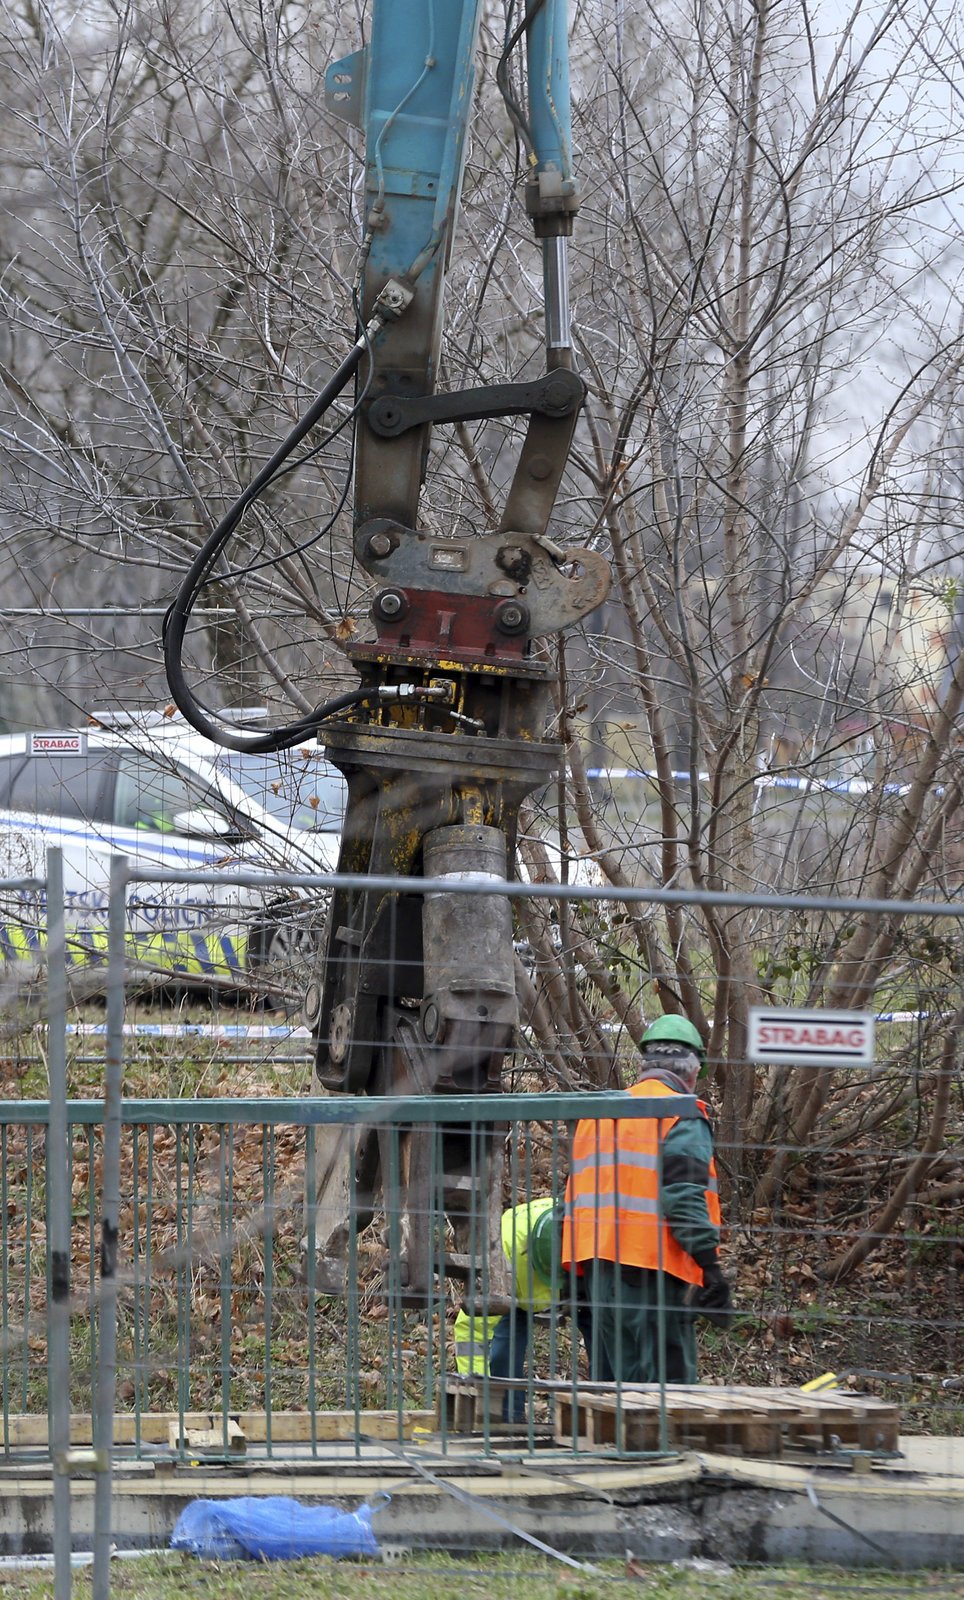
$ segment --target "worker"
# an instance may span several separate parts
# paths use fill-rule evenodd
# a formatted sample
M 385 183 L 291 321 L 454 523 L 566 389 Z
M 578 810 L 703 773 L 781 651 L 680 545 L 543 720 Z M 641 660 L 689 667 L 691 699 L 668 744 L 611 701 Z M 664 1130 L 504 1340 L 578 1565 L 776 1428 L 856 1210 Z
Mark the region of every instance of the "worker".
M 565 1283 L 560 1263 L 562 1206 L 553 1196 L 542 1196 L 505 1210 L 501 1224 L 501 1244 L 512 1270 L 512 1310 L 499 1315 L 486 1317 L 463 1306 L 457 1314 L 453 1328 L 457 1371 L 467 1375 L 524 1378 L 531 1331 L 531 1315 L 550 1310 L 556 1297 L 563 1310 L 570 1294 L 567 1276 Z M 576 1303 L 576 1322 L 593 1361 L 592 1312 L 581 1296 Z M 525 1410 L 525 1395 L 520 1389 L 512 1395 L 512 1421 L 522 1420 Z M 591 1366 L 593 1377 L 610 1378 L 601 1348 L 597 1345 L 595 1367 Z
M 548 1310 L 553 1301 L 551 1251 L 544 1242 L 551 1237 L 552 1214 L 555 1204 L 554 1196 L 543 1196 L 507 1209 L 501 1220 L 501 1240 L 503 1251 L 512 1269 L 512 1310 L 499 1315 L 486 1317 L 463 1306 L 458 1312 L 453 1329 L 457 1370 L 461 1373 L 523 1379 L 530 1334 L 530 1313 Z M 520 1390 L 513 1394 L 512 1420 L 520 1420 L 524 1414 L 524 1394 Z M 543 1224 L 543 1243 L 536 1246 L 536 1232 L 541 1219 L 547 1219 Z
M 615 1381 L 656 1382 L 664 1375 L 666 1382 L 696 1383 L 697 1371 L 694 1314 L 696 1308 L 723 1327 L 733 1315 L 729 1287 L 719 1263 L 720 1213 L 712 1131 L 707 1105 L 700 1100 L 695 1118 L 668 1116 L 610 1120 L 583 1119 L 577 1124 L 565 1200 L 562 1265 L 590 1278 L 589 1294 L 599 1334 Z M 686 1018 L 664 1015 L 647 1029 L 642 1038 L 643 1073 L 629 1093 L 638 1098 L 693 1094 L 706 1057 L 700 1034 Z

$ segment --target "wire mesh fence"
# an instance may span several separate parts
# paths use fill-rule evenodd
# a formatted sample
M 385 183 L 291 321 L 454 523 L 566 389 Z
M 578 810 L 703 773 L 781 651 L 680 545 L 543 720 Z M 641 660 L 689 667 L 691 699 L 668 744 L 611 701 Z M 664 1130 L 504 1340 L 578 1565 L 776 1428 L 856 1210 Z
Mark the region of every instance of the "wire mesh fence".
M 191 1459 L 188 1419 L 207 1414 L 231 1457 L 228 1422 L 240 1413 L 263 1413 L 263 1449 L 268 1456 L 324 1455 L 336 1439 L 359 1449 L 376 1411 L 396 1420 L 377 1424 L 401 1439 L 409 1433 L 412 1409 L 425 1421 L 457 1367 L 452 1323 L 473 1261 L 480 1264 L 475 1294 L 480 1320 L 503 1298 L 488 1281 L 483 1212 L 464 1215 L 467 1250 L 455 1256 L 444 1200 L 446 1143 L 465 1132 L 480 1187 L 501 1176 L 502 1195 L 523 1211 L 563 1188 L 570 1127 L 582 1111 L 607 1108 L 604 1096 L 492 1097 L 492 1105 L 393 1100 L 368 1110 L 339 1101 L 125 1101 L 123 1113 L 119 1230 L 116 1371 L 118 1408 L 131 1414 L 125 1442 L 134 1450 L 159 1443 L 151 1416 L 176 1419 L 174 1455 Z M 0 1109 L 4 1204 L 4 1449 L 47 1443 L 23 1418 L 44 1411 L 49 1397 L 45 1313 L 47 1255 L 36 1226 L 44 1217 L 43 1148 L 50 1120 L 47 1102 L 20 1102 Z M 97 1101 L 69 1103 L 72 1328 L 70 1411 L 84 1414 L 94 1407 L 99 1325 L 99 1189 L 104 1156 L 103 1105 Z M 344 1252 L 345 1282 L 336 1295 L 317 1283 L 316 1238 L 327 1218 L 311 1198 L 323 1134 L 354 1150 L 373 1134 L 384 1144 L 382 1193 L 364 1193 L 353 1171 Z M 542 1379 L 570 1385 L 582 1360 L 567 1325 L 581 1315 L 578 1285 L 555 1264 L 550 1271 L 553 1317 L 546 1304 L 532 1329 L 514 1324 L 510 1339 L 535 1344 L 525 1400 L 529 1426 L 544 1445 L 551 1413 Z M 402 1234 L 408 1224 L 428 1237 L 438 1290 L 414 1291 L 406 1280 Z M 430 1176 L 425 1207 L 406 1217 L 401 1177 L 407 1147 L 422 1138 Z M 502 1417 L 481 1408 L 480 1449 Z M 444 1291 L 451 1272 L 464 1287 L 457 1301 Z M 447 1448 L 446 1408 L 439 1407 L 440 1443 Z M 633 1105 L 615 1113 L 637 1117 Z
M 737 911 L 794 918 L 799 948 L 803 923 L 871 917 L 876 933 L 897 929 L 905 974 L 927 961 L 928 994 L 889 971 L 874 1063 L 838 1069 L 713 1054 L 697 1094 L 722 1111 L 715 1134 L 716 1181 L 723 1207 L 722 1261 L 736 1309 L 728 1328 L 693 1317 L 700 1383 L 729 1397 L 729 1415 L 675 1407 L 666 1343 L 679 1307 L 659 1289 L 651 1392 L 608 1368 L 604 1352 L 633 1309 L 620 1284 L 551 1257 L 544 1299 L 521 1293 L 516 1271 L 534 1217 L 567 1193 L 577 1124 L 656 1121 L 657 1172 L 662 1165 L 666 1107 L 619 1094 L 641 1077 L 640 1032 L 660 1012 L 667 971 L 640 971 L 631 918 L 662 904 L 699 907 L 700 895 L 511 884 L 520 1015 L 499 1050 L 498 1093 L 461 1094 L 457 1069 L 445 1094 L 418 1094 L 406 1041 L 423 1012 L 399 982 L 393 1027 L 374 1038 L 381 1067 L 363 1095 L 331 1093 L 317 1075 L 318 1031 L 252 981 L 247 998 L 193 982 L 145 984 L 128 939 L 132 905 L 167 891 L 115 860 L 102 941 L 88 946 L 99 985 L 71 994 L 63 898 L 52 879 L 0 883 L 0 893 L 46 910 L 29 953 L 6 963 L 5 1100 L 0 1106 L 1 1452 L 10 1464 L 66 1457 L 89 1436 L 109 1512 L 110 1464 L 123 1459 L 320 1461 L 362 1456 L 375 1439 L 406 1447 L 422 1428 L 442 1455 L 493 1457 L 508 1446 L 532 1458 L 652 1460 L 695 1446 L 811 1459 L 894 1459 L 902 1436 L 963 1434 L 964 1120 L 960 1059 L 959 904 L 854 906 L 843 900 L 732 896 Z M 823 1378 L 824 1402 L 764 1416 L 764 1399 Z M 333 881 L 280 875 L 271 889 L 323 906 Z M 412 970 L 401 912 L 388 924 L 386 967 Z M 677 1095 L 673 1117 L 698 1118 L 695 1098 Z M 461 1035 L 460 1050 L 480 1057 L 479 1035 Z M 743 1116 L 726 1115 L 738 1083 Z M 482 904 L 485 885 L 456 890 Z M 418 894 L 454 891 L 415 881 Z
M 337 1293 L 317 1269 L 316 1240 L 324 1221 L 307 1202 L 329 1105 L 304 1101 L 161 1101 L 124 1103 L 118 1257 L 117 1410 L 130 1415 L 124 1453 L 161 1444 L 183 1460 L 192 1454 L 184 1419 L 210 1415 L 230 1456 L 227 1421 L 239 1413 L 264 1413 L 262 1446 L 269 1455 L 325 1454 L 334 1439 L 358 1439 L 375 1425 L 365 1413 L 389 1413 L 398 1439 L 411 1432 L 409 1412 L 432 1413 L 449 1379 L 457 1380 L 455 1319 L 466 1298 L 467 1257 L 484 1264 L 484 1215 L 470 1214 L 465 1251 L 454 1252 L 443 1199 L 444 1146 L 453 1133 L 474 1127 L 479 1176 L 491 1161 L 489 1112 L 473 1107 L 474 1120 L 432 1103 L 428 1163 L 436 1175 L 428 1208 L 413 1219 L 428 1239 L 440 1287 L 436 1294 L 411 1294 L 404 1280 L 401 1196 L 363 1194 L 354 1178 L 344 1250 L 346 1281 Z M 727 1333 L 700 1325 L 700 1369 L 705 1382 L 795 1387 L 828 1371 L 899 1404 L 906 1429 L 943 1434 L 962 1432 L 960 1231 L 950 1211 L 943 1229 L 928 1219 L 902 1228 L 877 1270 L 837 1288 L 820 1276 L 828 1241 L 842 1237 L 840 1220 L 792 1202 L 727 1239 L 723 1254 L 735 1281 L 737 1317 Z M 49 1114 L 45 1101 L 0 1106 L 0 1169 L 4 1451 L 47 1452 L 46 1428 L 21 1421 L 45 1417 L 48 1398 L 47 1273 L 44 1154 Z M 98 1336 L 103 1107 L 98 1101 L 70 1105 L 71 1289 L 70 1410 L 89 1414 L 94 1407 Z M 552 1303 L 512 1323 L 520 1357 L 532 1342 L 523 1405 L 528 1443 L 543 1450 L 554 1437 L 553 1381 L 561 1387 L 589 1378 L 591 1350 L 572 1337 L 582 1318 L 581 1286 L 569 1274 L 553 1283 Z M 603 1106 L 599 1099 L 536 1096 L 500 1135 L 507 1157 L 501 1192 L 506 1212 L 563 1191 L 574 1118 Z M 403 1105 L 380 1108 L 377 1129 L 390 1175 L 400 1173 L 412 1126 Z M 481 1319 L 506 1301 L 480 1270 L 477 1292 Z M 493 1405 L 484 1405 L 474 1443 L 484 1451 L 499 1434 Z M 355 1146 L 376 1127 L 336 1123 L 337 1137 Z M 832 1163 L 815 1178 L 824 1189 L 834 1180 Z M 164 1417 L 163 1438 L 145 1419 Z M 275 1438 L 272 1414 L 285 1414 Z M 442 1406 L 441 1442 L 449 1448 Z

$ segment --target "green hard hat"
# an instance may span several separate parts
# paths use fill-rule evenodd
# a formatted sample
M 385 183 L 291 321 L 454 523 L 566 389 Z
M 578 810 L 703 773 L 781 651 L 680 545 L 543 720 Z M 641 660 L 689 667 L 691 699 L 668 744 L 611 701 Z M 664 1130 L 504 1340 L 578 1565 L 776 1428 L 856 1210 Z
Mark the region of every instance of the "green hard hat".
M 535 1221 L 529 1235 L 529 1258 L 534 1273 L 547 1282 L 558 1281 L 561 1271 L 561 1242 L 563 1211 L 563 1205 L 560 1200 L 553 1207 L 545 1209 Z
M 687 1019 L 678 1015 L 664 1014 L 653 1022 L 646 1030 L 641 1041 L 644 1050 L 651 1043 L 677 1043 L 697 1053 L 702 1061 L 705 1060 L 705 1048 L 701 1037 L 695 1026 Z

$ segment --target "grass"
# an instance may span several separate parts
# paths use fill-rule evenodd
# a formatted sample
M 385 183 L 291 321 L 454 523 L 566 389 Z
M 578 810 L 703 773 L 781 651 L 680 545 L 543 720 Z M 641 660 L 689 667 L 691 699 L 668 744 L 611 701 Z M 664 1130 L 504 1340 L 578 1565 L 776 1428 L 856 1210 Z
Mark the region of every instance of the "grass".
M 172 1099 L 251 1095 L 268 1097 L 295 1096 L 311 1092 L 310 1047 L 306 1041 L 230 1042 L 201 1036 L 128 1038 L 125 1042 L 124 1092 L 127 1097 Z M 243 1026 L 288 1026 L 290 1021 L 279 1012 L 243 1004 L 215 1006 L 202 1003 L 149 1003 L 130 997 L 125 1022 Z M 0 1090 L 5 1099 L 46 1100 L 49 1084 L 46 1057 L 37 1033 L 26 1026 L 19 1039 L 9 1042 L 0 1063 Z M 67 1040 L 68 1095 L 75 1099 L 99 1098 L 103 1094 L 105 1040 L 101 1037 L 74 1035 Z M 91 1004 L 70 1010 L 70 1024 L 104 1025 L 107 1015 L 102 1005 Z
M 895 1574 L 872 1569 L 791 1566 L 729 1569 L 724 1564 L 700 1563 L 700 1568 L 608 1560 L 597 1563 L 597 1572 L 579 1571 L 542 1557 L 514 1551 L 503 1554 L 478 1554 L 462 1559 L 436 1553 L 418 1553 L 392 1564 L 333 1563 L 325 1559 L 263 1565 L 252 1563 L 206 1563 L 172 1553 L 154 1554 L 135 1561 L 115 1563 L 111 1571 L 111 1594 L 141 1600 L 210 1600 L 302 1600 L 309 1596 L 330 1600 L 425 1600 L 511 1600 L 523 1593 L 527 1600 L 599 1600 L 603 1597 L 640 1592 L 657 1600 L 755 1600 L 776 1590 L 783 1600 L 834 1600 L 838 1596 L 928 1596 L 930 1600 L 949 1600 L 960 1594 L 960 1575 L 945 1570 Z M 3 1593 L 10 1600 L 46 1600 L 54 1594 L 52 1573 L 27 1570 L 3 1573 Z M 73 1574 L 73 1593 L 80 1600 L 88 1600 L 91 1584 L 89 1568 Z

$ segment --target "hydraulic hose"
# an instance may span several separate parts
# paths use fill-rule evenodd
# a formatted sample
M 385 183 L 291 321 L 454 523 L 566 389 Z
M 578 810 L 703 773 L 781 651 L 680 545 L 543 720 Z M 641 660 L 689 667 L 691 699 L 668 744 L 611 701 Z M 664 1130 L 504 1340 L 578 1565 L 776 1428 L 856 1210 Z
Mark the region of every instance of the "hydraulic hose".
M 174 703 L 194 728 L 223 747 L 243 753 L 267 753 L 288 748 L 313 735 L 321 721 L 370 697 L 370 691 L 356 689 L 320 706 L 293 723 L 254 738 L 241 736 L 218 723 L 211 712 L 195 698 L 183 671 L 183 645 L 193 606 L 222 550 L 248 508 L 269 485 L 289 456 L 317 423 L 356 373 L 362 358 L 384 321 L 377 314 L 360 334 L 354 345 L 281 445 L 208 536 L 191 565 L 164 620 L 162 634 L 166 674 Z

